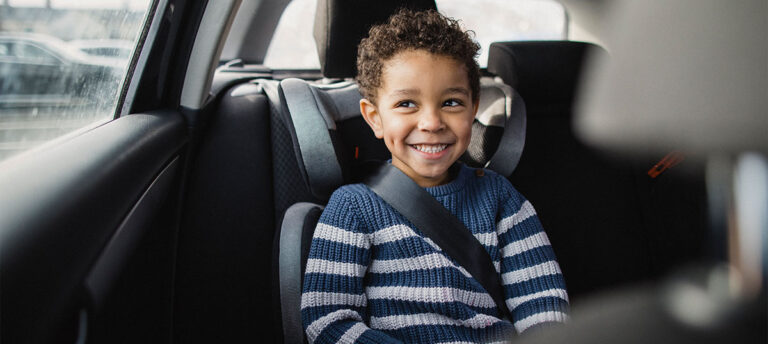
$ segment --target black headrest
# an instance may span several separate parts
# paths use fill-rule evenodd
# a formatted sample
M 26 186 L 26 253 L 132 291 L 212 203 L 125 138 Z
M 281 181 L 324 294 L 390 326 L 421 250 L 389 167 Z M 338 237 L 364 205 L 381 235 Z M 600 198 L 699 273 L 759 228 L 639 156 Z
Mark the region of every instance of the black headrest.
M 402 0 L 398 1 L 388 0 L 318 0 L 314 28 L 314 37 L 323 76 L 330 78 L 341 78 L 354 77 L 356 73 L 356 58 L 358 45 L 362 38 L 366 37 L 371 26 L 384 22 L 400 8 L 408 8 L 414 10 L 421 10 L 436 9 L 435 0 Z
M 603 49 L 593 44 L 581 42 L 567 41 L 530 41 L 528 42 L 498 42 L 491 44 L 489 51 L 488 71 L 502 78 L 505 83 L 516 89 L 529 105 L 541 103 L 554 104 L 572 104 L 575 92 L 586 56 L 592 52 L 604 53 Z

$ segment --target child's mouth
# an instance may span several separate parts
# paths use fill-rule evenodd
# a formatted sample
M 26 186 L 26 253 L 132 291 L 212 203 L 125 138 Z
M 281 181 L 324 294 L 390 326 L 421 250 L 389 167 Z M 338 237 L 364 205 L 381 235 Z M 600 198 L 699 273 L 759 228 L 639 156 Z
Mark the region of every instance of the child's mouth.
M 435 154 L 441 152 L 447 148 L 449 144 L 416 144 L 410 146 L 417 150 L 428 154 Z

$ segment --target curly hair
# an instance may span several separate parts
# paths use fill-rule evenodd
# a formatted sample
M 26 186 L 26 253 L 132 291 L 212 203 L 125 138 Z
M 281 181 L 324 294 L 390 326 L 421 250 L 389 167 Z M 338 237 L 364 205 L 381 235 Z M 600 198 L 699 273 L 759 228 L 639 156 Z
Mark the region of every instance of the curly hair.
M 376 91 L 381 85 L 381 80 L 384 62 L 390 59 L 400 52 L 408 50 L 424 50 L 436 55 L 441 55 L 455 59 L 466 66 L 473 100 L 478 101 L 480 88 L 479 84 L 480 72 L 476 59 L 480 46 L 470 36 L 471 31 L 463 31 L 457 20 L 446 17 L 434 10 L 416 12 L 403 8 L 389 18 L 388 22 L 371 27 L 368 37 L 364 38 L 358 46 L 356 79 L 362 95 L 374 103 L 376 102 Z

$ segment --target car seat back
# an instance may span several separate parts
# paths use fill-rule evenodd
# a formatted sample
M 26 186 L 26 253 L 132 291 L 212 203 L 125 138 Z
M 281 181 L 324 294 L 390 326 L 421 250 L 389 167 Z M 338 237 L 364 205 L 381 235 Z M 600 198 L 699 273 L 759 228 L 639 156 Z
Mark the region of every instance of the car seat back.
M 519 167 L 509 180 L 534 204 L 556 252 L 572 297 L 623 284 L 655 278 L 684 262 L 702 256 L 706 226 L 705 195 L 702 174 L 687 174 L 683 169 L 687 162 L 656 177 L 650 177 L 646 172 L 655 165 L 653 161 L 641 161 L 622 158 L 588 146 L 574 132 L 572 126 L 573 105 L 584 64 L 590 54 L 605 54 L 604 50 L 590 43 L 563 41 L 539 41 L 535 42 L 496 42 L 490 46 L 488 69 L 520 92 L 526 100 L 528 112 L 527 143 Z

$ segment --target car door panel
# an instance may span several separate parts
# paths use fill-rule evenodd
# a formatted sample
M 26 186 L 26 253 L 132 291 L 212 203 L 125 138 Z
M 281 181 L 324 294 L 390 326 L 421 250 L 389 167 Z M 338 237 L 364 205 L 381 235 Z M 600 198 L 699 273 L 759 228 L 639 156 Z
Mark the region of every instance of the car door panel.
M 97 291 L 95 282 L 113 280 L 121 274 L 121 270 L 109 271 L 111 278 L 103 278 L 100 268 L 105 260 L 96 260 L 100 256 L 124 261 L 131 250 L 115 253 L 113 244 L 104 252 L 111 238 L 131 236 L 136 229 L 127 229 L 137 221 L 145 224 L 160 219 L 153 211 L 162 208 L 158 198 L 171 197 L 169 185 L 181 182 L 176 160 L 184 150 L 187 139 L 187 128 L 181 114 L 170 111 L 159 111 L 122 117 L 52 147 L 6 162 L 0 169 L 0 226 L 0 266 L 2 297 L 3 341 L 32 343 L 65 338 L 61 333 L 73 333 L 71 319 L 78 317 L 77 312 L 87 305 L 83 284 L 87 280 L 91 292 Z M 129 246 L 139 240 L 142 232 L 132 240 L 120 244 Z M 173 231 L 174 224 L 170 223 L 167 230 Z M 166 244 L 172 252 L 172 241 Z M 98 288 L 102 292 L 110 288 Z
M 84 292 L 87 298 L 87 328 L 80 333 L 86 333 L 87 342 L 96 343 L 171 343 L 171 329 L 173 290 L 175 271 L 179 205 L 176 195 L 180 195 L 181 182 L 179 176 L 186 158 L 178 157 L 168 164 L 152 183 L 114 234 L 85 279 Z

